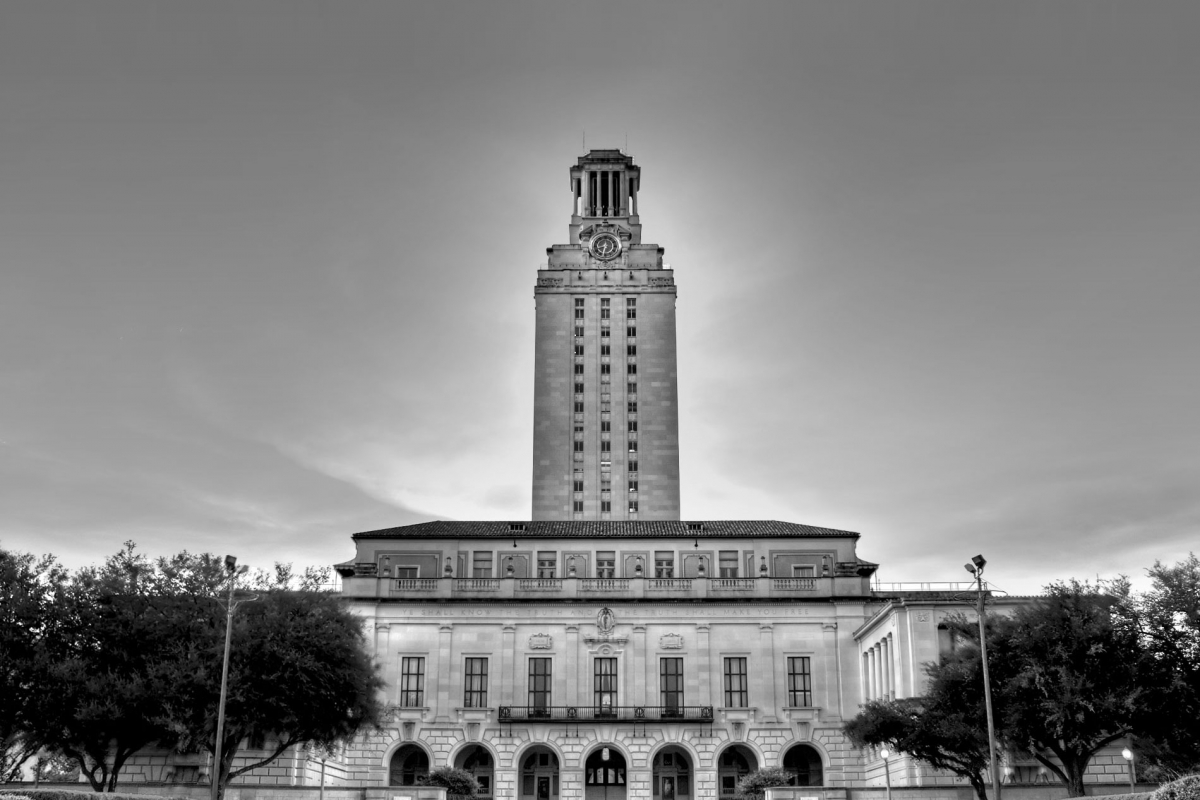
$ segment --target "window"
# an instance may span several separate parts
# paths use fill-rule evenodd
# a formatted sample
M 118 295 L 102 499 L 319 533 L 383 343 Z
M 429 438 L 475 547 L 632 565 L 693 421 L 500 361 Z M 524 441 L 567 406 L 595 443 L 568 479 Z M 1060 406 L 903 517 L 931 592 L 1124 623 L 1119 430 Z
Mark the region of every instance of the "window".
M 584 413 L 584 403 L 581 399 L 573 402 L 574 413 Z
M 637 432 L 638 430 L 637 420 L 630 420 L 628 423 L 628 428 L 629 432 Z
M 574 304 L 576 308 L 582 308 L 584 305 L 584 298 L 574 298 Z
M 605 715 L 612 714 L 617 703 L 617 658 L 607 657 L 609 658 L 596 658 L 594 662 L 594 705 L 596 713 Z
M 573 374 L 578 375 L 584 375 L 584 367 L 583 363 L 573 364 Z
M 583 513 L 583 500 L 574 500 L 573 503 L 573 511 L 577 513 Z
M 584 336 L 584 326 L 575 326 L 574 331 L 574 336 L 578 338 Z
M 574 385 L 574 393 L 578 394 L 582 394 L 585 390 L 585 384 L 581 382 L 576 382 Z
M 627 346 L 627 356 L 633 357 L 637 355 L 637 346 L 635 345 L 631 344 Z
M 630 479 L 628 482 L 628 491 L 631 493 L 636 493 L 638 490 L 638 483 L 637 479 Z
M 401 667 L 401 679 L 400 706 L 405 707 L 422 707 L 424 703 L 424 657 L 403 657 Z
M 485 708 L 487 704 L 488 659 L 467 657 L 465 661 L 465 679 L 464 708 Z
M 611 356 L 611 345 L 607 344 L 601 344 L 600 349 L 600 356 Z
M 600 366 L 600 371 L 601 375 L 609 375 L 611 371 L 611 364 L 607 363 L 602 363 Z
M 718 574 L 720 578 L 736 578 L 738 574 L 738 553 L 734 550 L 723 550 L 719 552 L 719 570 Z
M 635 460 L 629 462 L 628 468 L 628 472 L 633 473 L 638 473 L 638 462 Z
M 605 420 L 601 420 L 601 432 L 611 432 L 611 421 Z
M 410 566 L 400 565 L 395 568 L 395 577 L 398 579 L 415 579 L 419 577 L 419 567 L 415 566 Z
M 792 569 L 793 577 L 802 578 L 815 578 L 816 574 L 816 569 L 815 565 L 793 565 Z
M 610 337 L 610 330 L 607 326 L 601 329 L 600 334 L 601 338 L 606 338 Z
M 610 452 L 611 448 L 611 440 L 602 440 L 600 443 L 601 446 L 600 449 L 602 453 Z
M 674 553 L 671 551 L 655 551 L 655 577 L 666 579 L 673 578 L 674 566 Z M 634 510 L 631 506 L 631 510 Z
M 629 513 L 637 513 L 638 509 L 638 502 L 635 500 L 631 500 L 629 503 Z
M 606 493 L 611 491 L 611 478 L 606 475 L 601 478 L 601 491 Z
M 628 413 L 637 413 L 638 408 L 637 407 L 637 401 L 629 401 L 627 404 Z
M 615 551 L 597 551 L 597 577 L 610 579 L 615 577 Z
M 584 448 L 584 442 L 578 440 L 573 442 L 574 452 L 583 452 Z
M 638 444 L 637 440 L 630 440 L 628 443 L 628 452 L 633 453 L 637 452 L 638 447 L 637 446 Z
M 493 573 L 493 555 L 491 551 L 475 551 L 473 554 L 473 564 L 472 575 L 476 578 L 491 578 Z
M 637 366 L 635 363 L 627 364 L 627 375 L 637 375 Z
M 574 432 L 581 435 L 584 431 L 584 426 L 581 424 L 574 424 Z M 581 438 L 580 436 L 575 438 Z
M 601 513 L 611 513 L 611 500 L 601 500 Z
M 744 708 L 748 706 L 748 694 L 747 659 L 743 657 L 724 658 L 724 685 L 725 707 L 730 708 Z
M 576 476 L 573 481 L 573 492 L 584 492 L 584 487 L 583 489 L 584 483 L 582 477 Z
M 575 308 L 575 319 L 580 320 L 584 319 L 584 309 L 580 308 Z
M 574 356 L 584 356 L 584 344 L 574 344 Z
M 551 579 L 555 578 L 556 568 L 556 551 L 538 551 L 537 557 L 538 561 L 538 577 Z
M 609 298 L 601 298 L 601 319 L 610 319 L 610 302 Z
M 637 395 L 637 384 L 632 382 L 627 384 L 627 393 L 631 395 Z
M 626 335 L 630 338 L 634 338 L 637 336 L 636 327 L 631 326 L 627 327 L 627 331 Z
M 684 699 L 683 692 L 683 658 L 660 658 L 660 703 L 664 716 L 682 716 Z
M 528 704 L 532 715 L 537 716 L 549 716 L 551 700 L 551 658 L 529 658 Z
M 788 683 L 788 704 L 792 707 L 812 707 L 812 691 L 810 657 L 787 657 Z

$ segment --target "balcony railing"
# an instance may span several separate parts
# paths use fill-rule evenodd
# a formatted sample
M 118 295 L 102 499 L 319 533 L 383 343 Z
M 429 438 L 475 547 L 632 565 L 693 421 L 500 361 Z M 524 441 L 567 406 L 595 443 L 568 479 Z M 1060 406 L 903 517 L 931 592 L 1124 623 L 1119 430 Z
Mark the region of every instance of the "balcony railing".
M 499 706 L 499 722 L 523 721 L 527 722 L 620 721 L 676 722 L 695 721 L 713 722 L 713 706 L 675 706 L 600 706 L 586 707 L 564 706 Z
M 613 578 L 570 576 L 558 578 L 513 577 L 509 576 L 480 578 L 446 576 L 441 578 L 399 578 L 364 574 L 346 578 L 343 591 L 350 596 L 403 598 L 436 600 L 458 598 L 498 600 L 521 599 L 537 600 L 616 599 L 630 600 L 671 598 L 691 600 L 745 598 L 776 599 L 845 596 L 869 596 L 872 588 L 866 578 L 842 576 L 830 577 L 757 577 L 721 578 L 702 576 L 659 578 L 641 576 Z

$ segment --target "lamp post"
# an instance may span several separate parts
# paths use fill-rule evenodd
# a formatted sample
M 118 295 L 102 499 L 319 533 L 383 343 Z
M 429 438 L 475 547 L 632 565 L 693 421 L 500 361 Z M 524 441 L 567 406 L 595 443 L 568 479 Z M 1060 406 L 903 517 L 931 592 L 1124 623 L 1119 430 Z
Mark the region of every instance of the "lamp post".
M 1131 794 L 1135 792 L 1135 755 L 1131 746 L 1123 749 L 1121 753 L 1122 757 L 1126 759 L 1128 763 L 1128 774 Z
M 880 750 L 880 754 L 884 761 L 885 769 L 886 800 L 891 800 L 892 796 L 890 777 L 890 764 L 889 760 L 890 752 L 886 747 Z
M 976 555 L 971 562 L 965 565 L 966 570 L 974 576 L 977 587 L 977 612 L 980 638 L 982 667 L 989 749 L 990 773 L 994 800 L 1000 800 L 1001 792 L 997 761 L 994 723 L 986 643 L 986 632 L 984 608 L 985 598 L 982 575 L 987 562 L 983 555 Z
M 218 800 L 220 787 L 222 751 L 222 744 L 231 642 L 232 621 L 235 608 L 234 594 L 238 576 L 243 574 L 249 569 L 245 564 L 238 568 L 236 556 L 225 555 L 224 564 L 227 573 L 226 580 L 228 584 L 227 614 L 218 715 L 214 752 L 214 761 L 212 773 L 210 794 L 211 800 Z

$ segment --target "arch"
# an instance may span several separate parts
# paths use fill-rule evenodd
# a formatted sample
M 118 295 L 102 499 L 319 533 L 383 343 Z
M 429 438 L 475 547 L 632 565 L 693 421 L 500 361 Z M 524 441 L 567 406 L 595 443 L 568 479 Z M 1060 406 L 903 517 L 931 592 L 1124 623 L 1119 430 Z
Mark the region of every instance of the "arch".
M 623 800 L 626 796 L 628 763 L 626 757 L 619 749 L 602 744 L 593 750 L 584 761 L 584 800 Z
M 451 762 L 455 768 L 461 769 L 473 775 L 481 787 L 477 797 L 484 798 L 492 798 L 494 791 L 494 780 L 496 761 L 495 755 L 486 747 L 479 743 L 466 743 L 455 755 Z
M 748 746 L 742 743 L 733 743 L 721 750 L 716 759 L 718 796 L 722 798 L 732 798 L 736 793 L 736 787 L 739 780 L 747 774 L 758 769 L 761 762 L 755 752 Z
M 781 764 L 783 768 L 789 775 L 790 785 L 803 787 L 812 786 L 822 786 L 824 782 L 824 767 L 822 755 L 816 748 L 808 744 L 793 744 L 784 753 Z
M 413 743 L 404 743 L 394 751 L 388 763 L 388 786 L 401 786 L 422 785 L 427 781 L 431 761 L 428 753 L 421 747 Z
M 652 782 L 651 793 L 654 800 L 692 800 L 695 796 L 695 776 L 696 764 L 690 753 L 680 745 L 673 743 L 659 748 L 654 754 L 651 761 L 652 771 Z
M 544 743 L 535 743 L 522 751 L 515 764 L 518 774 L 517 797 L 521 800 L 559 800 L 559 775 L 561 764 L 561 758 L 554 748 Z

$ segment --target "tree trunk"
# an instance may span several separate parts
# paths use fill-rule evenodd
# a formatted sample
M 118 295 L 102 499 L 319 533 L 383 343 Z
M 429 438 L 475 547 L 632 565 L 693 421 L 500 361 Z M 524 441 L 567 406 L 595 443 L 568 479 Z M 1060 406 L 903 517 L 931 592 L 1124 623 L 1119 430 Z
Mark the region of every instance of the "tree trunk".
M 987 783 L 979 776 L 973 776 L 969 778 L 970 784 L 974 790 L 977 798 L 977 800 L 987 800 Z

